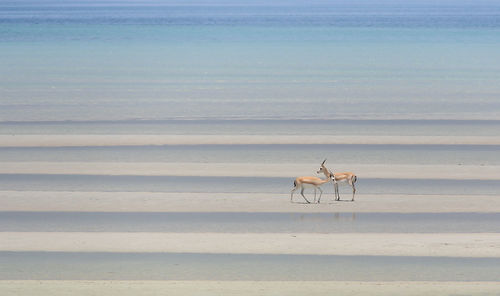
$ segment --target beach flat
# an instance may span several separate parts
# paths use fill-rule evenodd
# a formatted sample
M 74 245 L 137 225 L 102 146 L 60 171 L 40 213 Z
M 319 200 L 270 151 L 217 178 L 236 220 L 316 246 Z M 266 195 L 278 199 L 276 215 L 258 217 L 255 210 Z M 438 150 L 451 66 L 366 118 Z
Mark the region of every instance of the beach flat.
M 358 194 L 355 202 L 350 202 L 348 193 L 344 194 L 343 202 L 334 202 L 333 193 L 324 193 L 321 204 L 306 204 L 300 195 L 294 196 L 296 203 L 290 203 L 290 194 L 248 193 L 191 193 L 147 192 L 79 192 L 57 191 L 0 191 L 0 200 L 2 204 L 2 211 L 21 212 L 162 212 L 166 213 L 201 212 L 297 213 L 397 213 L 497 213 L 500 206 L 500 200 L 497 195 L 453 195 L 389 194 L 385 195 L 371 194 Z M 309 192 L 307 197 L 312 199 L 313 195 Z
M 129 162 L 34 162 L 28 161 L 24 162 L 0 162 L 0 174 L 53 174 L 104 175 L 157 176 L 193 176 L 224 177 L 282 177 L 299 176 L 317 168 L 311 164 L 269 163 L 188 163 L 183 162 L 173 163 Z M 335 163 L 336 171 L 352 170 L 361 178 L 423 179 L 486 180 L 500 180 L 500 165 L 428 165 L 394 164 L 390 165 L 380 164 L 351 164 Z
M 18 280 L 10 281 L 0 280 L 0 292 L 4 295 L 44 295 L 61 296 L 70 294 L 76 296 L 85 295 L 111 295 L 124 296 L 169 294 L 182 295 L 303 295 L 325 295 L 333 293 L 344 295 L 378 295 L 382 296 L 391 295 L 412 295 L 419 296 L 424 294 L 441 295 L 476 295 L 495 296 L 500 294 L 500 285 L 496 282 L 435 282 L 429 281 L 401 282 L 397 281 L 381 282 L 335 281 L 301 281 L 297 282 L 289 281 L 137 281 L 91 281 L 87 280 L 75 281 L 45 280 Z
M 311 233 L 150 233 L 146 232 L 130 233 L 102 232 L 98 233 L 86 232 L 1 232 L 0 237 L 0 252 L 77 252 L 142 253 L 189 253 L 212 254 L 268 254 L 313 255 L 370 256 L 413 256 L 440 257 L 495 258 L 500 257 L 500 235 L 493 233 L 335 233 L 331 234 Z

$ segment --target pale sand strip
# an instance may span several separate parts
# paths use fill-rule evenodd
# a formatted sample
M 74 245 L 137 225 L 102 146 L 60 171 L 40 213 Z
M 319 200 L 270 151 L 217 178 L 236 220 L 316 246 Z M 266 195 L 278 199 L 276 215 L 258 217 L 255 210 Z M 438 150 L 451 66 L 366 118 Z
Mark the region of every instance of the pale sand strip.
M 0 251 L 29 251 L 67 252 L 158 253 L 197 253 L 220 254 L 284 254 L 293 255 L 392 256 L 479 257 L 500 257 L 500 233 L 433 233 L 429 234 L 413 233 L 340 233 L 332 234 L 310 233 L 169 233 L 124 232 L 0 232 Z
M 343 136 L 321 135 L 0 135 L 0 147 L 45 147 L 98 146 L 119 146 L 164 145 L 189 145 L 212 144 L 394 144 L 413 145 L 425 144 L 444 145 L 448 144 L 461 145 L 467 144 L 472 145 L 500 145 L 500 137 L 492 136 L 476 136 L 472 137 L 468 136 Z
M 162 193 L 140 192 L 55 192 L 25 191 L 0 191 L 0 197 L 1 211 L 60 211 L 93 212 L 301 212 L 306 213 L 323 212 L 327 213 L 396 212 L 403 213 L 426 212 L 432 213 L 461 212 L 496 213 L 500 208 L 500 196 L 483 196 L 417 195 L 356 195 L 356 202 L 334 202 L 332 193 L 323 195 L 321 204 L 312 204 L 290 203 L 290 196 L 286 194 L 230 193 Z M 297 202 L 304 202 L 300 196 L 293 196 Z M 344 198 L 349 199 L 346 194 Z
M 500 295 L 500 282 L 363 282 L 355 281 L 351 282 L 341 281 L 206 281 L 88 281 L 32 280 L 10 280 L 0 281 L 0 294 L 7 296 L 21 296 L 32 295 L 43 296 L 47 295 L 54 296 L 106 295 L 111 296 L 117 295 L 121 296 L 184 295 L 232 295 L 236 296 L 245 295 L 301 295 L 378 295 L 382 296 L 393 295 L 406 295 L 410 296 L 433 295 Z
M 70 174 L 103 175 L 168 176 L 213 176 L 222 177 L 226 176 L 247 177 L 288 177 L 292 181 L 296 176 L 309 175 L 315 175 L 320 164 L 286 164 L 252 163 L 152 163 L 103 162 L 0 162 L 0 174 Z M 470 179 L 493 180 L 500 180 L 500 166 L 424 165 L 397 165 L 375 164 L 366 165 L 360 164 L 336 164 L 330 168 L 339 171 L 353 171 L 360 178 L 431 179 L 452 179 L 465 180 Z

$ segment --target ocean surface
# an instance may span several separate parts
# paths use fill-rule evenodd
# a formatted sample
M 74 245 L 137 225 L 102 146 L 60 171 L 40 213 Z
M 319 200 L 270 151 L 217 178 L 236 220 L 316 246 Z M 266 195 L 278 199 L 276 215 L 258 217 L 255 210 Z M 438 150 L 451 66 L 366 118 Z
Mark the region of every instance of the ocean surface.
M 500 167 L 500 145 L 474 144 L 475 137 L 496 140 L 500 137 L 500 2 L 492 0 L 408 0 L 354 1 L 170 0 L 123 0 L 4 0 L 0 2 L 0 137 L 20 145 L 0 145 L 0 163 L 98 163 L 103 166 L 119 163 L 170 163 L 181 167 L 185 163 L 200 164 L 200 172 L 187 177 L 174 170 L 164 176 L 1 172 L 0 189 L 5 197 L 11 192 L 23 192 L 35 201 L 39 192 L 84 192 L 90 201 L 105 192 L 232 193 L 254 193 L 289 194 L 295 176 L 266 178 L 261 176 L 238 177 L 228 168 L 226 176 L 208 176 L 203 164 L 246 163 L 283 165 L 293 163 L 311 164 L 305 175 L 314 175 L 321 160 L 328 158 L 327 165 L 395 165 L 405 164 L 425 170 L 432 165 L 484 167 Z M 45 252 L 0 251 L 0 280 L 11 279 L 95 279 L 270 280 L 499 281 L 498 258 L 260 255 L 159 253 L 151 254 Z M 227 213 L 123 212 L 0 211 L 0 239 L 3 232 L 201 232 L 260 233 L 264 232 L 359 233 L 500 233 L 500 210 L 483 213 L 375 213 L 265 213 L 253 212 Z M 403 179 L 396 175 L 385 178 L 370 178 L 358 174 L 357 195 L 411 195 L 500 196 L 500 176 L 482 176 Z M 99 140 L 71 148 L 50 140 L 53 135 L 121 135 L 132 138 L 137 135 L 202 135 L 209 139 L 232 135 L 273 136 L 297 136 L 295 142 L 280 144 L 212 144 L 203 142 L 186 145 L 127 145 L 103 146 Z M 363 143 L 363 137 L 385 137 L 452 137 L 470 139 L 472 144 Z M 361 143 L 324 144 L 300 139 L 309 135 L 358 137 Z M 25 146 L 16 136 L 36 136 L 40 145 Z M 343 188 L 343 197 L 350 196 L 350 188 Z M 332 267 L 344 273 L 331 273 Z
M 22 232 L 26 231 L 53 232 L 128 232 L 211 233 L 329 233 L 469 233 L 494 233 L 500 231 L 500 213 L 363 213 L 232 213 L 217 212 L 203 213 L 190 212 L 178 213 L 147 213 L 133 212 L 123 213 L 103 212 L 99 213 L 91 212 L 0 212 L 0 232 Z
M 39 0 L 3 1 L 0 6 L 0 121 L 70 121 L 198 119 L 500 119 L 500 76 L 500 2 L 487 0 L 429 1 L 404 0 L 358 1 L 183 1 Z

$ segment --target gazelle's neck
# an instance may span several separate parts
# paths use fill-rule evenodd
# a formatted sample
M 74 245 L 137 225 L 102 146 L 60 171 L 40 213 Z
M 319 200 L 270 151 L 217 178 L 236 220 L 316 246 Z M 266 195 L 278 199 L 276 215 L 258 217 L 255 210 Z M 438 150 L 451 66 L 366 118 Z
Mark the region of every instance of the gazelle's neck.
M 330 181 L 331 177 L 333 176 L 327 168 L 323 165 L 322 167 L 322 171 L 326 178 L 326 182 L 325 183 L 329 181 Z

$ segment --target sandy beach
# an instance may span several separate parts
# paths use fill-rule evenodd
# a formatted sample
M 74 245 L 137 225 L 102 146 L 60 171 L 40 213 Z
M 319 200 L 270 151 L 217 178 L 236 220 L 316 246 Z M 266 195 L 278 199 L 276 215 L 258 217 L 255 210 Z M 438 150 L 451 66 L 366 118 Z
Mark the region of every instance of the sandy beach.
M 287 177 L 304 175 L 317 168 L 310 164 L 279 164 L 257 163 L 169 163 L 155 163 L 83 162 L 65 162 L 61 163 L 49 162 L 0 162 L 0 174 L 57 174 L 106 175 L 163 176 L 184 176 L 235 177 Z M 373 164 L 369 165 L 357 164 L 340 164 L 335 164 L 336 171 L 352 170 L 364 178 L 418 179 L 493 180 L 500 180 L 500 166 L 486 165 L 405 165 L 401 164 L 389 165 Z
M 10 251 L 33 252 L 37 251 L 52 252 L 99 252 L 122 253 L 196 253 L 219 254 L 277 254 L 300 255 L 382 256 L 408 256 L 496 258 L 500 256 L 500 235 L 493 233 L 425 234 L 383 233 L 362 233 L 358 234 L 348 233 L 325 234 L 309 233 L 248 233 L 244 234 L 234 233 L 118 233 L 107 232 L 103 233 L 55 232 L 4 232 L 1 234 L 2 242 L 0 252 Z
M 372 195 L 358 194 L 355 202 L 349 202 L 349 195 L 345 195 L 346 202 L 333 202 L 333 193 L 325 194 L 322 198 L 322 204 L 305 204 L 300 195 L 294 197 L 298 203 L 290 203 L 290 194 L 242 193 L 169 193 L 147 192 L 58 192 L 0 191 L 0 199 L 2 203 L 3 211 L 52 212 L 176 212 L 240 212 L 301 213 L 368 213 L 372 212 L 387 213 L 450 213 L 462 212 L 497 213 L 500 206 L 500 202 L 497 196 L 491 195 L 484 196 L 428 195 Z
M 95 295 L 99 294 L 114 295 L 156 295 L 160 293 L 165 293 L 179 295 L 269 295 L 323 295 L 333 293 L 345 295 L 402 295 L 420 295 L 424 294 L 443 295 L 499 295 L 499 284 L 495 282 L 355 282 L 308 281 L 296 282 L 285 281 L 281 282 L 270 281 L 148 281 L 0 281 L 0 292 L 5 295 L 52 295 L 56 296 L 63 295 Z

